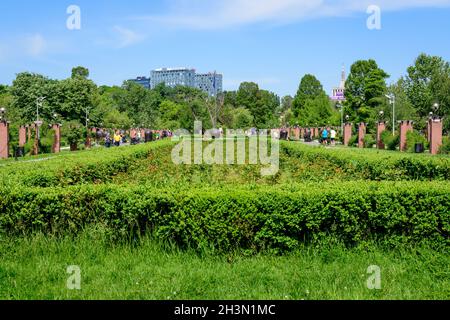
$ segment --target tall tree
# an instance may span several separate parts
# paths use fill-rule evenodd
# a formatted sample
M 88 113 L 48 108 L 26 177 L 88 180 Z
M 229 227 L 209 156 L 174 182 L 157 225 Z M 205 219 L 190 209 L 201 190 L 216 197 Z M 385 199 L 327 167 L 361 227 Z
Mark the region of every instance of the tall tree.
M 76 78 L 81 78 L 85 79 L 89 78 L 89 69 L 86 68 L 81 66 L 77 66 L 79 67 L 74 67 L 72 70 L 71 78 L 73 79 Z
M 426 117 L 431 110 L 432 105 L 437 102 L 442 106 L 438 112 L 443 116 L 449 114 L 450 110 L 449 94 L 450 90 L 450 65 L 440 57 L 421 54 L 415 61 L 413 65 L 408 68 L 408 74 L 405 80 L 406 91 L 410 102 L 416 109 L 418 114 L 422 117 Z
M 351 71 L 345 86 L 346 104 L 347 112 L 350 112 L 352 117 L 357 121 L 365 122 L 376 113 L 376 108 L 383 104 L 383 97 L 387 90 L 386 79 L 390 77 L 385 71 L 379 68 L 375 60 L 369 59 L 371 60 L 360 60 L 355 62 L 351 67 Z
M 302 78 L 296 95 L 292 103 L 292 110 L 295 116 L 299 117 L 300 113 L 305 109 L 307 101 L 314 99 L 321 95 L 325 94 L 323 87 L 319 80 L 313 75 L 307 74 Z

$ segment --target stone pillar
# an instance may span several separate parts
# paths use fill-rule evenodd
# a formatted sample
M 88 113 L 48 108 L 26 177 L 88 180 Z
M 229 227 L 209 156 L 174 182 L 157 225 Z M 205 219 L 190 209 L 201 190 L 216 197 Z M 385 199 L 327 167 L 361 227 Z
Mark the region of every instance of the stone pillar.
M 407 150 L 407 143 L 406 145 L 407 134 L 409 131 L 413 131 L 413 121 L 407 120 L 409 121 L 400 121 L 400 151 L 402 151 L 402 152 Z
M 367 124 L 365 123 L 360 123 L 358 127 L 358 147 L 360 148 L 364 148 L 364 139 L 365 137 Z
M 302 128 L 300 130 L 300 136 L 303 140 L 305 134 L 305 130 L 306 129 Z
M 348 146 L 352 135 L 352 127 L 353 127 L 352 123 L 345 123 L 344 126 L 343 143 L 346 146 Z
M 300 128 L 298 127 L 297 126 L 294 130 L 294 135 L 296 140 L 299 140 L 300 138 Z
M 0 124 L 0 159 L 7 159 L 9 156 L 9 123 L 5 121 L 1 121 Z
M 442 145 L 442 138 L 443 126 L 442 119 L 431 119 L 430 122 L 430 150 L 431 154 L 435 155 L 438 154 L 439 150 Z
M 382 141 L 381 137 L 382 133 L 386 130 L 386 123 L 383 121 L 381 121 L 377 123 L 377 148 L 380 149 L 384 150 L 385 148 L 385 146 L 383 142 Z
M 19 147 L 24 147 L 27 141 L 27 128 L 24 126 L 20 126 L 19 131 Z
M 61 135 L 61 125 L 59 124 L 55 124 L 51 127 L 54 131 L 54 142 L 52 148 L 52 153 L 60 153 Z
M 27 126 L 27 141 L 30 141 L 32 137 L 32 126 Z

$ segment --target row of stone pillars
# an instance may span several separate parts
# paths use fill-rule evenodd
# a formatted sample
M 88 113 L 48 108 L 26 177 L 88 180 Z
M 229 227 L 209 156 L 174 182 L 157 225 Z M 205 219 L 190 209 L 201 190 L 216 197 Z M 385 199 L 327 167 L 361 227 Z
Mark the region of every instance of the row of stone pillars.
M 442 138 L 443 126 L 442 119 L 430 118 L 427 125 L 427 138 L 430 145 L 430 152 L 434 155 L 438 153 L 442 143 Z M 407 121 L 400 121 L 400 151 L 407 151 L 407 133 L 413 130 L 414 121 Z M 382 141 L 381 136 L 386 129 L 386 122 L 378 122 L 377 125 L 377 139 L 376 137 L 377 148 L 381 149 L 385 149 L 385 146 Z M 367 128 L 367 123 L 360 123 L 358 126 L 358 148 L 364 148 L 364 140 Z M 346 123 L 344 126 L 344 131 L 343 142 L 345 146 L 348 146 L 352 135 L 353 123 Z
M 32 139 L 32 134 L 34 130 L 34 143 L 32 153 L 33 155 L 37 155 L 39 152 L 38 137 L 40 127 L 34 124 L 30 126 L 21 126 L 19 129 L 19 148 L 24 148 L 25 144 Z M 9 122 L 3 121 L 0 124 L 0 158 L 5 159 L 9 157 Z M 55 124 L 51 126 L 54 131 L 54 141 L 52 147 L 52 153 L 60 153 L 61 137 L 61 125 Z

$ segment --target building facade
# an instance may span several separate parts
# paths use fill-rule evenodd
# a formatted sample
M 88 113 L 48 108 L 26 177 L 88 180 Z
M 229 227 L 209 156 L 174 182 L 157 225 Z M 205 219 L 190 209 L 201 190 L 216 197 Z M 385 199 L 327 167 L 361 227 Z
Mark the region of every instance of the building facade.
M 222 74 L 219 74 L 215 72 L 214 73 L 198 74 L 196 74 L 195 79 L 196 88 L 197 88 L 205 92 L 210 96 L 214 96 L 214 97 L 221 93 L 223 90 L 223 78 Z
M 137 77 L 136 79 L 132 79 L 127 81 L 134 82 L 142 86 L 147 89 L 150 89 L 151 85 L 150 78 L 144 77 Z
M 129 80 L 149 89 L 153 89 L 158 85 L 164 83 L 167 87 L 185 86 L 199 89 L 205 92 L 210 96 L 216 96 L 222 92 L 223 92 L 223 75 L 216 72 L 197 74 L 195 69 L 183 68 L 162 68 L 151 71 L 151 78 L 143 77 L 138 77 L 135 79 Z
M 336 101 L 345 101 L 345 92 L 346 74 L 344 65 L 342 71 L 341 75 L 341 79 L 339 87 L 337 87 L 333 88 L 331 99 L 331 100 Z
M 165 83 L 165 85 L 169 87 L 184 86 L 191 87 L 195 87 L 195 70 L 186 68 L 163 68 L 159 69 L 151 71 L 151 88 L 155 88 L 158 84 Z

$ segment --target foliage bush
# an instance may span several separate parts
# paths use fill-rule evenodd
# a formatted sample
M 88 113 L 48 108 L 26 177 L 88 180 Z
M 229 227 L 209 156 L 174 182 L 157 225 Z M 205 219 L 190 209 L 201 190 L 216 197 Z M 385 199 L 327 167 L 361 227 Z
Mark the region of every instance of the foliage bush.
M 398 149 L 396 148 L 399 148 L 400 142 L 400 135 L 397 133 L 394 135 L 388 131 L 387 130 L 381 133 L 381 140 L 388 150 L 394 151 Z
M 415 145 L 418 144 L 422 144 L 424 148 L 424 150 L 428 148 L 428 142 L 426 138 L 422 135 L 416 131 L 411 131 L 407 132 L 407 138 L 406 143 L 407 147 L 407 151 L 413 153 L 415 152 Z
M 358 136 L 356 135 L 352 135 L 349 141 L 349 146 L 352 147 L 357 147 L 358 143 Z
M 23 185 L 31 187 L 43 187 L 62 186 L 78 184 L 108 182 L 114 175 L 131 171 L 136 166 L 138 159 L 144 159 L 151 153 L 160 148 L 166 151 L 165 147 L 172 146 L 172 142 L 168 140 L 136 146 L 107 149 L 96 149 L 85 152 L 78 152 L 67 154 L 54 155 L 51 159 L 44 161 L 29 163 L 25 162 L 11 163 L 7 163 L 6 167 L 2 168 L 0 172 L 1 183 L 5 185 Z
M 376 180 L 446 180 L 450 179 L 450 159 L 447 157 L 432 156 L 425 154 L 408 154 L 375 150 L 357 149 L 346 149 L 344 153 L 341 149 L 335 149 L 313 148 L 299 144 L 285 143 L 281 143 L 282 151 L 286 153 L 290 156 L 298 158 L 307 163 L 319 163 L 326 161 L 336 165 L 340 171 L 344 171 L 348 175 L 361 179 Z
M 367 148 L 373 148 L 376 144 L 376 140 L 373 135 L 367 134 L 364 138 L 364 147 Z
M 439 153 L 442 154 L 450 154 L 450 137 L 443 137 L 443 143 L 441 147 L 440 148 Z
M 363 245 L 374 240 L 391 245 L 412 244 L 426 240 L 437 248 L 450 245 L 450 183 L 423 182 L 381 183 L 353 182 L 319 186 L 311 184 L 286 186 L 283 190 L 271 188 L 237 187 L 224 190 L 210 189 L 191 190 L 157 189 L 145 185 L 134 187 L 111 185 L 92 186 L 88 185 L 43 190 L 34 188 L 0 187 L 0 230 L 9 234 L 27 234 L 37 231 L 58 235 L 74 234 L 91 225 L 103 225 L 113 237 L 131 237 L 151 231 L 159 240 L 173 240 L 182 247 L 209 248 L 220 250 L 242 249 L 256 251 L 269 249 L 281 252 L 295 249 L 300 243 L 324 239 L 331 235 L 348 245 Z

